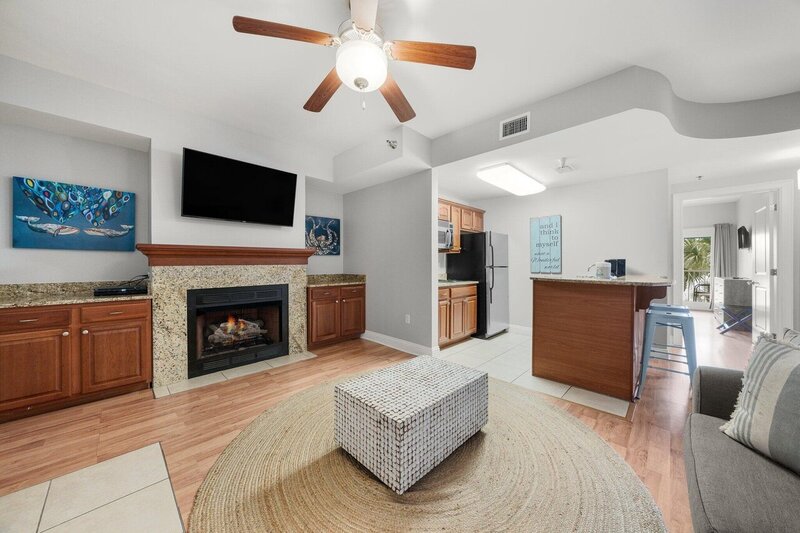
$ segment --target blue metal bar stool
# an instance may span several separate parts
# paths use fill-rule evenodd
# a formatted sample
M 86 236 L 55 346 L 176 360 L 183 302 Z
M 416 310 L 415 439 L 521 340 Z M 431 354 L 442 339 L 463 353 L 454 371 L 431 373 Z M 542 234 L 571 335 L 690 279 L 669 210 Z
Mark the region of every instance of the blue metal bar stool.
M 636 398 L 640 398 L 644 388 L 647 372 L 649 368 L 650 359 L 658 359 L 676 363 L 687 364 L 688 372 L 678 370 L 666 367 L 653 367 L 658 369 L 681 374 L 688 375 L 691 383 L 697 365 L 694 324 L 693 317 L 687 308 L 683 308 L 661 304 L 652 304 L 646 314 L 641 370 Z M 660 344 L 653 342 L 658 327 L 680 330 L 683 338 L 683 345 Z M 684 350 L 684 354 L 678 354 L 668 351 L 669 348 Z

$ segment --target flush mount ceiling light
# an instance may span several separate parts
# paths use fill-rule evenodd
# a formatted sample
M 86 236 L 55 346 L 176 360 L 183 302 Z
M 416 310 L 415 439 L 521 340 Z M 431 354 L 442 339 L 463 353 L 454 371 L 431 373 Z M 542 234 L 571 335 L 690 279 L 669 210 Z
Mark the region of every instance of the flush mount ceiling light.
M 525 196 L 539 193 L 544 191 L 546 187 L 535 179 L 507 163 L 497 165 L 482 169 L 477 172 L 477 177 L 490 184 L 505 190 L 517 196 Z
M 351 19 L 343 22 L 336 35 L 309 29 L 246 17 L 234 16 L 233 27 L 237 32 L 299 41 L 330 47 L 338 47 L 335 66 L 326 76 L 304 106 L 307 111 L 320 112 L 342 84 L 358 92 L 368 92 L 379 90 L 400 122 L 405 122 L 415 117 L 415 112 L 393 78 L 388 72 L 388 59 L 428 64 L 470 70 L 475 66 L 476 49 L 471 46 L 411 41 L 385 41 L 380 28 L 376 23 L 378 0 L 350 0 Z

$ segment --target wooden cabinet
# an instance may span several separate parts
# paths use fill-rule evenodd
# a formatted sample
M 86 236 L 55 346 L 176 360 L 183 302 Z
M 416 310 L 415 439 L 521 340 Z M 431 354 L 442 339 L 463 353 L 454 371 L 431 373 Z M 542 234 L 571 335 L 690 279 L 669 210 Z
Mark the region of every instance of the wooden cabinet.
M 450 204 L 447 204 L 440 201 L 438 205 L 438 219 L 440 220 L 451 221 L 451 208 Z
M 0 422 L 149 387 L 152 375 L 150 301 L 113 302 L 0 310 Z
M 461 249 L 461 208 L 455 206 L 451 206 L 451 221 L 453 225 L 453 246 L 449 253 L 460 253 Z
M 313 348 L 359 337 L 365 330 L 365 310 L 366 306 L 365 285 L 358 285 L 319 287 L 308 287 L 308 347 Z
M 446 220 L 452 223 L 453 227 L 453 248 L 446 253 L 459 253 L 461 249 L 461 233 L 478 233 L 484 231 L 484 211 L 476 208 L 460 204 L 444 199 L 440 198 L 438 206 L 438 216 L 439 220 Z
M 81 331 L 81 393 L 90 393 L 112 389 L 131 384 L 149 382 L 151 373 L 151 358 L 141 356 L 150 352 L 145 347 L 150 345 L 151 334 L 149 321 L 141 319 L 132 321 L 116 323 L 104 323 L 97 325 L 84 327 Z
M 3 411 L 60 400 L 70 396 L 70 332 L 66 329 L 50 329 L 0 335 L 0 411 Z
M 465 286 L 439 289 L 439 317 L 438 321 L 439 333 L 439 346 L 445 346 L 466 339 L 477 331 L 477 285 Z

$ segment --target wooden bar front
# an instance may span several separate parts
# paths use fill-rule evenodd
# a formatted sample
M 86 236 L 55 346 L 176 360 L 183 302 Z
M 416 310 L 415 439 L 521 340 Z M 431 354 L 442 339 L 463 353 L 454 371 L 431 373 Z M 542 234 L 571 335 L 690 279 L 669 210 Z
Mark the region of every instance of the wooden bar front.
M 622 281 L 593 283 L 588 281 L 575 282 L 533 279 L 533 319 L 532 372 L 535 376 L 630 401 L 634 398 L 640 365 L 644 313 L 651 301 L 666 296 L 667 283 L 663 286 L 646 286 L 626 283 Z

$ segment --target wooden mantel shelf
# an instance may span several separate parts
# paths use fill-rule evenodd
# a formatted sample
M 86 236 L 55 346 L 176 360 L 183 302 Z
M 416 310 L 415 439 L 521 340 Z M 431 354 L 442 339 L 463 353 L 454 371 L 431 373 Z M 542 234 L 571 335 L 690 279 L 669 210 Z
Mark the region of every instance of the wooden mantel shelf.
M 208 246 L 155 244 L 137 244 L 136 248 L 149 258 L 149 266 L 230 265 L 289 265 L 308 264 L 308 258 L 314 253 L 314 248 L 270 248 L 248 247 Z

